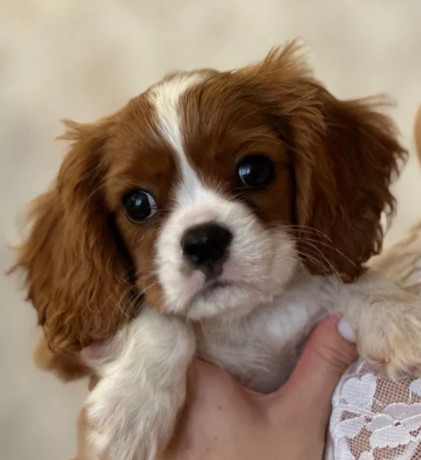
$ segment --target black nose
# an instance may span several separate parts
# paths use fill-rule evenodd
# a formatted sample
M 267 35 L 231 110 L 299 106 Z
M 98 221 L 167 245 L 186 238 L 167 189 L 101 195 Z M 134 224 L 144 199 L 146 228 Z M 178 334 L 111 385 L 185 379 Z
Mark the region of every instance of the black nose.
M 181 244 L 184 255 L 190 264 L 198 268 L 212 269 L 223 261 L 226 256 L 228 249 L 232 239 L 232 233 L 227 229 L 215 223 L 206 223 L 190 227 L 184 234 L 181 240 Z

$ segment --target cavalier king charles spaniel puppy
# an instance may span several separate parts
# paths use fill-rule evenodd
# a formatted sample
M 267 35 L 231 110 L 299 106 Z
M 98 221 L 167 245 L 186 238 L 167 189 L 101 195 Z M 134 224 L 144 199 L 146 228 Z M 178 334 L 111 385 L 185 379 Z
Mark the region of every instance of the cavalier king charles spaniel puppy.
M 19 254 L 18 266 L 26 271 L 29 296 L 34 305 L 45 336 L 44 365 L 60 373 L 74 376 L 87 371 L 99 379 L 83 407 L 90 427 L 87 436 L 89 459 L 151 460 L 167 445 L 186 397 L 186 370 L 195 355 L 221 366 L 250 388 L 267 394 L 284 383 L 311 328 L 327 314 L 342 313 L 355 331 L 361 357 L 393 376 L 421 370 L 421 300 L 364 268 L 365 261 L 380 251 L 383 234 L 380 217 L 392 215 L 395 203 L 388 186 L 406 152 L 398 142 L 392 120 L 377 111 L 372 100 L 338 100 L 313 78 L 295 43 L 272 51 L 261 63 L 232 71 L 199 70 L 169 74 L 114 114 L 89 125 L 66 122 L 68 130 L 64 138 L 73 141 L 52 189 L 37 200 L 32 211 L 33 227 Z

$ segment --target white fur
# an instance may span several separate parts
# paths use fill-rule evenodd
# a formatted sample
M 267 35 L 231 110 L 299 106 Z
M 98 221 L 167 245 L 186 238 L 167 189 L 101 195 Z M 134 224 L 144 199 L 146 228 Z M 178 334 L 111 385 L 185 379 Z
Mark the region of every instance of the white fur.
M 160 133 L 163 137 L 173 148 L 178 160 L 181 171 L 181 182 L 176 192 L 176 201 L 182 204 L 189 201 L 191 195 L 199 190 L 204 190 L 197 175 L 189 163 L 184 151 L 184 142 L 182 132 L 182 122 L 179 103 L 181 98 L 186 91 L 202 81 L 204 77 L 204 72 L 191 72 L 193 73 L 178 74 L 152 88 L 149 97 L 155 108 L 158 120 L 158 125 Z
M 106 346 L 113 351 L 105 360 L 91 360 L 87 363 L 95 368 L 101 380 L 90 394 L 84 406 L 89 423 L 95 427 L 88 435 L 89 460 L 101 460 L 107 455 L 110 460 L 154 460 L 160 447 L 166 444 L 171 436 L 177 415 L 184 402 L 186 387 L 186 372 L 195 350 L 194 336 L 190 326 L 177 319 L 160 314 L 148 308 L 144 308 L 138 317 L 116 336 L 113 343 Z

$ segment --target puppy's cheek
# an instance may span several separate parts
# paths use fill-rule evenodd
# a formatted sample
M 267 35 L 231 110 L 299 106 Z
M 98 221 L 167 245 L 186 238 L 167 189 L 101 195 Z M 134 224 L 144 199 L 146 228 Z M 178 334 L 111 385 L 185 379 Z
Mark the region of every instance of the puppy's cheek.
M 229 279 L 236 279 L 247 283 L 265 293 L 269 298 L 282 292 L 285 286 L 292 278 L 299 264 L 299 258 L 295 246 L 294 240 L 281 228 L 269 231 L 257 225 L 254 231 L 250 231 L 250 225 L 247 232 L 238 238 L 238 243 L 234 242 L 230 257 L 224 269 L 224 276 Z
M 136 275 L 137 279 L 136 283 L 137 287 L 137 301 L 141 303 L 145 301 L 149 307 L 159 311 L 167 311 L 167 306 L 164 295 L 162 285 L 158 276 L 157 275 L 157 266 L 153 256 L 149 254 L 146 258 L 144 254 L 141 254 L 136 261 L 136 266 L 138 267 Z
M 272 233 L 271 237 L 272 241 L 271 248 L 271 261 L 270 274 L 271 286 L 269 289 L 276 295 L 280 294 L 291 280 L 297 271 L 300 264 L 300 260 L 294 239 L 284 230 L 281 228 Z
M 228 259 L 223 268 L 223 278 L 229 281 L 247 283 L 252 286 L 257 284 L 263 289 L 270 273 L 270 246 L 265 240 L 263 233 L 260 238 L 254 237 L 248 239 L 247 244 L 237 246 L 235 242 L 231 251 Z
M 171 221 L 164 226 L 158 240 L 155 261 L 155 271 L 161 295 L 161 303 L 165 305 L 165 309 L 170 312 L 177 313 L 183 313 L 185 305 L 188 301 L 196 292 L 202 288 L 204 280 L 204 275 L 200 272 L 193 272 L 189 270 L 184 261 L 180 244 L 182 229 L 174 217 Z
M 146 300 L 148 306 L 158 311 L 163 311 L 161 312 L 169 311 L 169 306 L 161 286 L 157 284 L 157 285 L 149 289 L 143 294 Z

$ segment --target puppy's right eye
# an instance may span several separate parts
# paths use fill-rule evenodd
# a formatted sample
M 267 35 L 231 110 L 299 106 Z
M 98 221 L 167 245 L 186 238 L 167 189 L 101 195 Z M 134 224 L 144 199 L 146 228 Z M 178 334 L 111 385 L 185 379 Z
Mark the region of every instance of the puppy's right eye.
M 237 173 L 240 180 L 245 187 L 252 189 L 262 188 L 268 185 L 272 180 L 274 176 L 274 164 L 269 158 L 263 155 L 254 155 L 243 158 L 238 165 Z
M 157 209 L 156 203 L 152 195 L 148 192 L 144 190 L 135 190 L 126 194 L 123 198 L 123 206 L 128 219 L 135 223 L 140 223 L 152 217 L 156 213 Z

